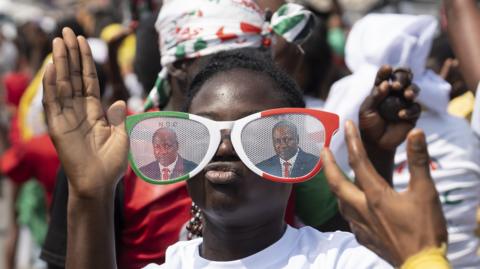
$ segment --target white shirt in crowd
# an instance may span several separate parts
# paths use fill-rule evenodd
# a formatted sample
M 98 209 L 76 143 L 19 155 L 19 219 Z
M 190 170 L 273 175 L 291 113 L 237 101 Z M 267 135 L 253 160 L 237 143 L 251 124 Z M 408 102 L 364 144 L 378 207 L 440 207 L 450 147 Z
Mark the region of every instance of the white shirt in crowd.
M 476 134 L 476 135 L 480 137 L 480 82 L 479 84 L 476 91 L 476 96 L 473 113 L 472 112 L 471 124 L 472 128 Z
M 145 267 L 145 269 L 199 269 L 203 268 L 214 269 L 308 269 L 312 268 L 333 269 L 390 269 L 392 267 L 372 252 L 364 247 L 359 245 L 352 234 L 344 232 L 322 233 L 310 227 L 305 227 L 298 229 L 288 226 L 284 235 L 275 243 L 263 250 L 251 256 L 238 260 L 222 262 L 210 261 L 203 258 L 199 255 L 199 247 L 202 242 L 202 238 L 195 239 L 190 241 L 181 241 L 168 248 L 166 254 L 166 263 L 161 265 L 151 264 Z
M 423 111 L 416 126 L 425 132 L 428 145 L 428 149 L 431 160 L 430 165 L 430 171 L 441 200 L 442 206 L 447 222 L 449 237 L 448 251 L 447 255 L 452 264 L 453 268 L 460 268 L 464 269 L 471 268 L 480 268 L 480 258 L 476 253 L 480 245 L 479 239 L 475 236 L 476 222 L 476 214 L 477 208 L 480 203 L 480 140 L 475 136 L 466 120 L 446 114 L 439 114 L 429 111 Z M 405 142 L 397 148 L 395 157 L 394 184 L 397 190 L 406 189 L 410 177 L 407 164 Z

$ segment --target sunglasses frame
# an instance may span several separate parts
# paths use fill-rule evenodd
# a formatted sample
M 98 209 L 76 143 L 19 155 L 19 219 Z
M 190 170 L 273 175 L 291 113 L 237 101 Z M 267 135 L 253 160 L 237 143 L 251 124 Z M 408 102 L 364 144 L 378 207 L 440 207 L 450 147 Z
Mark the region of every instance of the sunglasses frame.
M 144 120 L 152 118 L 176 118 L 193 120 L 201 124 L 207 128 L 210 136 L 209 147 L 204 157 L 194 169 L 187 174 L 173 179 L 165 180 L 152 179 L 144 175 L 136 165 L 132 152 L 129 151 L 128 158 L 132 168 L 139 177 L 148 182 L 154 184 L 170 184 L 186 180 L 196 175 L 204 169 L 216 153 L 221 142 L 221 130 L 231 130 L 230 136 L 233 147 L 236 153 L 243 163 L 252 171 L 263 178 L 276 182 L 287 183 L 297 183 L 305 181 L 311 178 L 321 170 L 322 166 L 322 162 L 321 157 L 311 172 L 301 177 L 287 178 L 275 176 L 264 172 L 256 167 L 256 166 L 247 156 L 241 142 L 241 134 L 245 126 L 256 119 L 278 115 L 287 114 L 304 114 L 309 115 L 319 120 L 323 125 L 325 132 L 325 139 L 323 147 L 328 149 L 332 137 L 337 132 L 339 125 L 339 116 L 333 113 L 318 110 L 302 108 L 277 108 L 258 112 L 240 119 L 233 121 L 214 121 L 197 115 L 181 112 L 165 111 L 149 112 L 128 116 L 126 122 L 126 130 L 129 137 L 135 126 Z

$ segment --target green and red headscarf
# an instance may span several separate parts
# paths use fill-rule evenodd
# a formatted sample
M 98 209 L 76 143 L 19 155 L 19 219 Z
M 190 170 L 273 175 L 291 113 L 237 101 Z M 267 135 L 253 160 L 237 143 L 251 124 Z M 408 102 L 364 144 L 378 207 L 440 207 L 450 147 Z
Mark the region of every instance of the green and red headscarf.
M 298 42 L 301 37 L 311 18 L 311 13 L 302 6 L 290 3 L 282 6 L 273 14 L 270 21 L 266 21 L 264 12 L 254 0 L 165 0 L 155 25 L 160 37 L 161 62 L 163 69 L 159 74 L 156 83 L 147 98 L 145 105 L 145 111 L 155 106 L 163 107 L 168 101 L 170 92 L 167 80 L 169 65 L 179 60 L 196 58 L 222 51 L 250 47 L 269 47 L 274 41 L 274 33 L 281 36 L 289 42 Z

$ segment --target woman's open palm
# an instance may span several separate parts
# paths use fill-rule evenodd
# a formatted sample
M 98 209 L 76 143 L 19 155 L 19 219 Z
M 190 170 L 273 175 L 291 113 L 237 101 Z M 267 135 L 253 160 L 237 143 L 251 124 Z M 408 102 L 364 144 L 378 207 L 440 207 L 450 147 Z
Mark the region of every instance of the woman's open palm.
M 90 48 L 85 38 L 80 36 L 76 37 L 73 31 L 67 27 L 62 30 L 63 38 L 56 38 L 53 42 L 53 64 L 49 64 L 46 68 L 43 81 L 43 104 L 48 126 L 48 130 L 69 180 L 69 189 L 82 197 L 87 197 L 99 191 L 104 191 L 114 187 L 126 167 L 128 147 L 128 140 L 124 125 L 125 121 L 126 109 L 125 103 L 121 101 L 114 103 L 105 113 L 101 105 L 99 84 L 95 67 Z

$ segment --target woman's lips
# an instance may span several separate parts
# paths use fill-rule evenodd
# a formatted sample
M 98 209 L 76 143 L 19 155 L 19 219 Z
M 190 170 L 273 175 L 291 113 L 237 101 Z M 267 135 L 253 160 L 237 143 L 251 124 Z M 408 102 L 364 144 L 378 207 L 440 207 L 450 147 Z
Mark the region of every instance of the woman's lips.
M 214 184 L 229 184 L 234 182 L 240 178 L 239 170 L 234 164 L 225 162 L 226 163 L 220 162 L 215 162 L 217 163 L 212 163 L 208 165 L 205 169 L 205 178 L 209 181 Z

